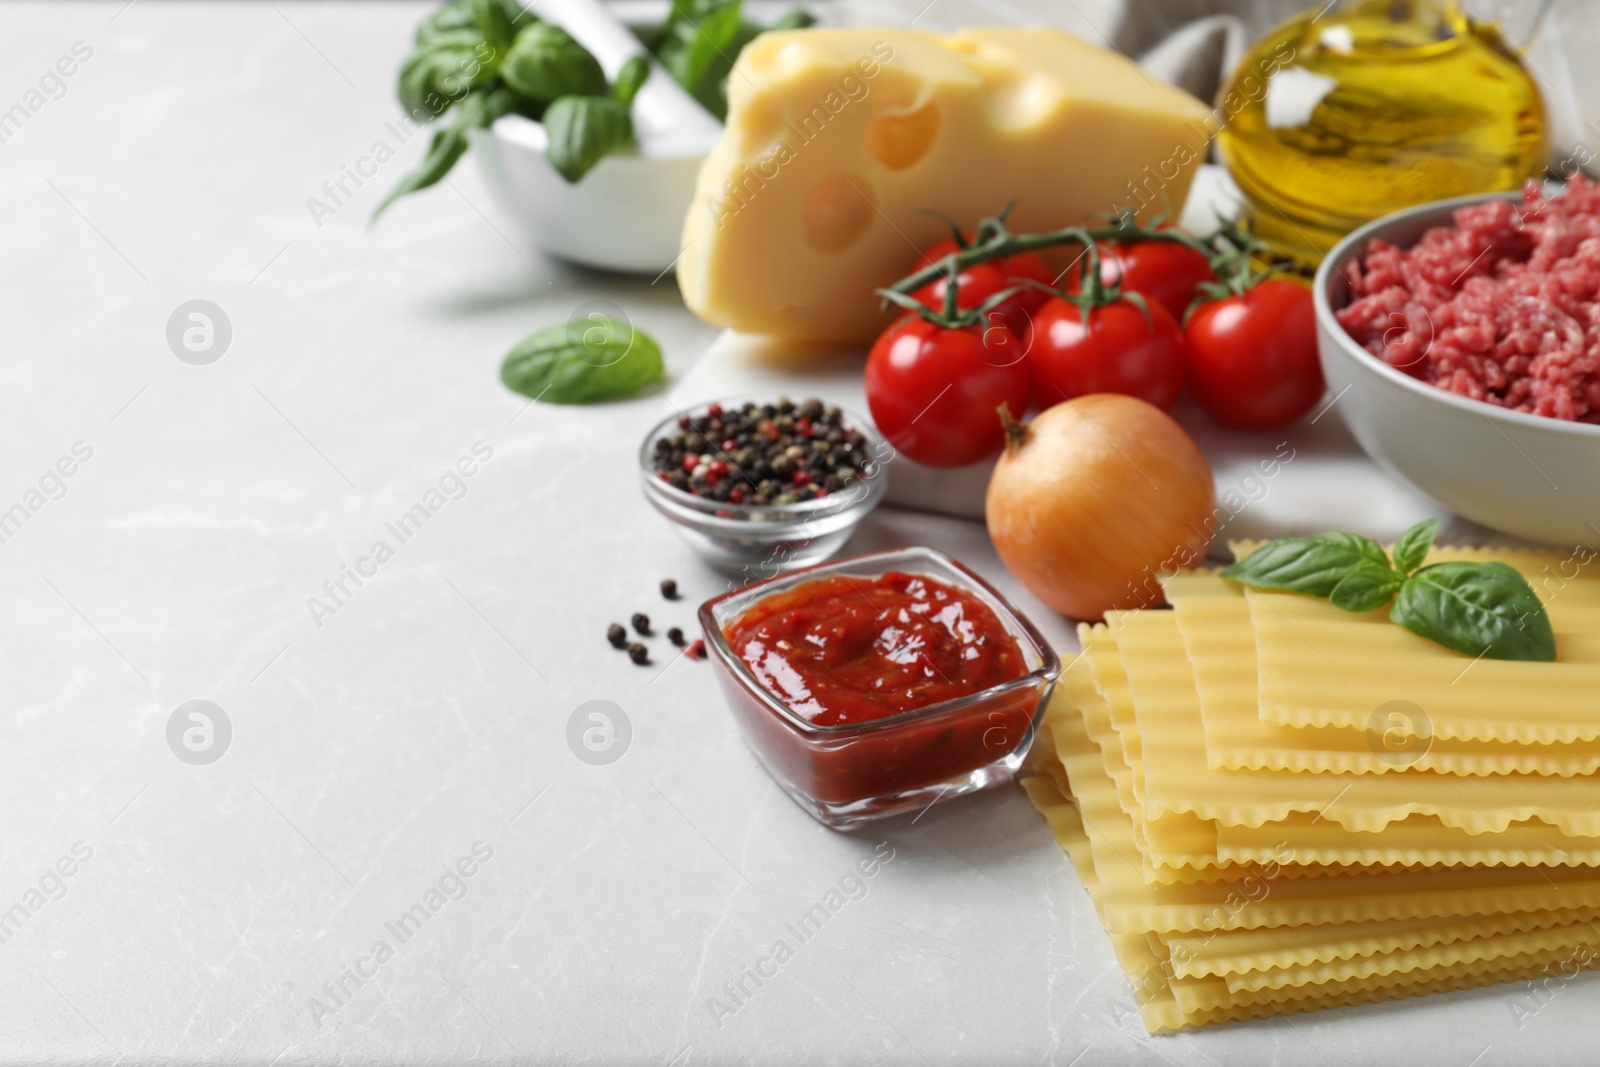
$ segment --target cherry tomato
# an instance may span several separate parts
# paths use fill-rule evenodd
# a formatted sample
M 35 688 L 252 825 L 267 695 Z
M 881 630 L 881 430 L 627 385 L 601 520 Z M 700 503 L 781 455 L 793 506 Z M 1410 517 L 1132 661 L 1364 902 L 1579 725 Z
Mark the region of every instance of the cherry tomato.
M 957 307 L 963 309 L 975 308 L 993 295 L 1025 279 L 1050 284 L 1052 276 L 1044 261 L 1034 252 L 1022 252 L 1012 256 L 975 265 L 959 272 L 957 276 Z M 1050 294 L 1035 290 L 1023 290 L 997 305 L 989 314 L 990 323 L 1003 323 L 1025 345 L 1032 315 L 1048 300 Z M 947 282 L 941 278 L 924 286 L 912 294 L 917 301 L 936 310 L 942 309 Z M 947 239 L 924 251 L 913 267 L 913 273 L 932 265 L 960 248 L 953 239 Z
M 1101 260 L 1101 278 L 1105 285 L 1120 283 L 1125 291 L 1134 291 L 1163 306 L 1176 322 L 1181 323 L 1199 284 L 1216 280 L 1205 255 L 1172 241 L 1145 241 L 1132 245 L 1099 245 Z M 1074 269 L 1068 283 L 1068 292 L 1077 292 L 1081 275 Z
M 866 393 L 873 421 L 896 449 L 914 461 L 933 467 L 953 467 L 974 463 L 1000 451 L 1005 433 L 995 410 L 1004 402 L 1014 414 L 1027 410 L 1030 398 L 1030 377 L 1020 343 L 1004 324 L 950 329 L 926 321 L 910 313 L 884 331 L 873 346 L 865 370 Z
M 1186 356 L 1183 332 L 1163 306 L 1153 300 L 1148 302 L 1148 316 L 1124 296 L 1105 306 L 1090 310 L 1086 325 L 1077 304 L 1060 298 L 1051 299 L 1037 314 L 1028 355 L 1036 395 L 1042 408 L 1087 394 L 1116 393 L 1138 397 L 1164 410 L 1170 408 L 1184 385 Z
M 1026 348 L 1028 342 L 1034 317 L 1038 311 L 1051 297 L 1049 293 L 1035 289 L 1025 289 L 1002 303 L 991 314 L 991 320 L 998 314 Z M 1015 286 L 1019 281 L 1028 280 L 1047 285 L 1054 285 L 1054 275 L 1039 254 L 1025 250 L 1000 261 L 1008 286 Z
M 1191 315 L 1186 331 L 1190 352 L 1190 383 L 1198 403 L 1220 421 L 1240 428 L 1263 429 L 1289 424 L 1306 414 L 1323 396 L 1325 385 L 1318 357 L 1312 295 L 1305 287 L 1288 280 L 1270 279 L 1247 290 L 1246 295 L 1203 303 Z

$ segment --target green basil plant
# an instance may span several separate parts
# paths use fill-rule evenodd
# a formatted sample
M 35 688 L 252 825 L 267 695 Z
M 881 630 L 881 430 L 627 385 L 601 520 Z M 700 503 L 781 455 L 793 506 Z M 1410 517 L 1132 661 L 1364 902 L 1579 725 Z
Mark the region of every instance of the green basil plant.
M 503 116 L 514 112 L 545 123 L 549 135 L 546 155 L 555 171 L 574 184 L 607 155 L 629 151 L 635 146 L 630 104 L 650 74 L 650 58 L 634 56 L 610 82 L 595 57 L 565 30 L 526 11 L 518 0 L 448 0 L 419 24 L 412 49 L 400 68 L 397 94 L 404 109 L 420 123 L 441 122 L 422 161 L 374 210 L 374 221 L 398 198 L 442 181 L 467 149 L 469 130 L 488 127 Z M 664 23 L 640 35 L 649 55 L 720 121 L 726 114 L 726 80 L 739 50 L 766 28 L 742 19 L 742 0 L 674 0 Z M 803 28 L 813 21 L 801 10 L 781 18 L 772 28 Z

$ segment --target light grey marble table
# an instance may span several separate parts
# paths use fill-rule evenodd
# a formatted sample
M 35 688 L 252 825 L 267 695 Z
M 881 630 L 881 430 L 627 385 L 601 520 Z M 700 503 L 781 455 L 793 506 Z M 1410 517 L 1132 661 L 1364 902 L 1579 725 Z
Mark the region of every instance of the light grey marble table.
M 516 338 L 597 296 L 617 301 L 662 342 L 679 376 L 714 335 L 684 311 L 672 286 L 574 271 L 508 240 L 472 165 L 367 229 L 375 201 L 421 153 L 421 139 L 394 145 L 392 77 L 421 5 L 115 3 L 0 7 L 0 188 L 5 202 L 0 313 L 0 1059 L 7 1062 L 1006 1063 L 1421 1063 L 1457 1066 L 1592 1059 L 1594 981 L 1513 987 L 1159 1039 L 1145 1036 L 1087 898 L 1025 798 L 1014 788 L 937 806 L 918 819 L 847 837 L 813 824 L 767 779 L 739 740 L 705 664 L 666 657 L 638 669 L 603 642 L 605 624 L 644 609 L 662 626 L 691 624 L 693 601 L 722 587 L 647 508 L 632 480 L 636 440 L 664 410 L 659 397 L 582 410 L 529 406 L 498 383 L 499 357 Z M 886 510 L 867 522 L 852 548 L 931 543 L 968 560 L 1019 597 L 976 525 Z M 568 749 L 568 717 L 592 698 L 619 704 L 633 732 L 623 759 L 592 767 Z M 166 334 L 175 310 L 197 298 L 220 307 L 232 330 L 224 353 L 206 366 L 176 359 Z M 382 139 L 398 153 L 330 217 L 314 218 L 307 202 Z M 213 702 L 210 764 L 184 761 L 182 704 Z M 788 925 L 841 885 L 846 902 L 803 942 Z M 439 507 L 403 541 L 388 526 L 432 491 Z M 655 584 L 671 575 L 687 599 L 665 604 Z M 847 877 L 875 855 L 872 878 Z

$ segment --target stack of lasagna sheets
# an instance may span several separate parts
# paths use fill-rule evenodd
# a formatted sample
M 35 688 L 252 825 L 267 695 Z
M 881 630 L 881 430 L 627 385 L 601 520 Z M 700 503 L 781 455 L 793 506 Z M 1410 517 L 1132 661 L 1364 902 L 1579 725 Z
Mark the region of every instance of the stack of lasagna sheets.
M 1546 605 L 1559 651 L 1555 664 L 1471 659 L 1404 630 L 1380 611 L 1357 616 L 1310 597 L 1245 589 L 1211 574 L 1184 575 L 1164 583 L 1171 609 L 1112 613 L 1102 625 L 1080 627 L 1083 651 L 1059 681 L 1035 747 L 1034 776 L 1024 783 L 1091 895 L 1151 1032 L 1576 972 L 1600 959 L 1600 581 L 1560 555 L 1435 548 L 1427 560 L 1501 560 L 1522 571 Z

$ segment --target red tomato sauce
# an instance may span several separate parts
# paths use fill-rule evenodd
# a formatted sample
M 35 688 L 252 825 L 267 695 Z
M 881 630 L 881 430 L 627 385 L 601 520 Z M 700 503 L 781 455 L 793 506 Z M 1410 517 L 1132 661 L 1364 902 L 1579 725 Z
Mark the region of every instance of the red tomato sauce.
M 959 588 L 924 576 L 892 572 L 873 578 L 838 576 L 816 579 L 759 600 L 723 629 L 730 646 L 754 673 L 760 684 L 800 717 L 820 726 L 866 723 L 979 692 L 1026 674 L 1028 669 L 1020 646 L 985 602 Z

